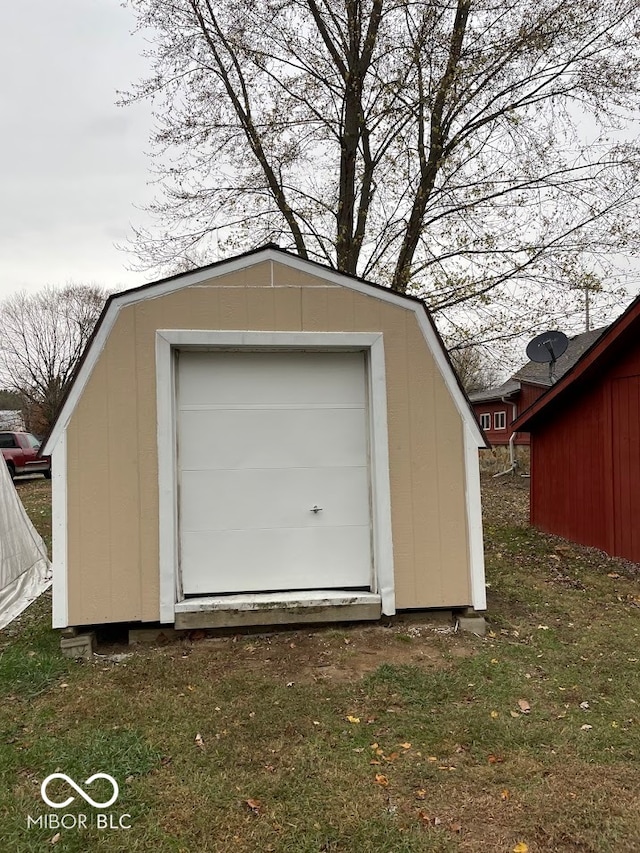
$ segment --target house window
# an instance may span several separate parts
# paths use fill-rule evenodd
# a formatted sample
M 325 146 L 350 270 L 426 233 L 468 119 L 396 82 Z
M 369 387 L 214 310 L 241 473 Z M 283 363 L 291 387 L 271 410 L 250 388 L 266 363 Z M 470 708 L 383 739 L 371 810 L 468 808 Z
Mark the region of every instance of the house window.
M 506 429 L 506 412 L 504 411 L 494 412 L 494 430 L 502 430 Z
M 491 427 L 491 413 L 482 413 L 479 417 L 480 425 L 483 430 L 489 430 Z

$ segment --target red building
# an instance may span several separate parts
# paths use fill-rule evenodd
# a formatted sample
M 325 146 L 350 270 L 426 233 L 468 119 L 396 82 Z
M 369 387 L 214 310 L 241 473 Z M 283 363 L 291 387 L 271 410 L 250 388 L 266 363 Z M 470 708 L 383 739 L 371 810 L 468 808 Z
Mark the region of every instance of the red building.
M 530 433 L 531 439 L 531 523 L 540 529 L 636 562 L 640 562 L 640 300 L 640 296 L 592 345 L 568 372 L 516 420 L 513 429 Z
M 493 447 L 508 444 L 514 432 L 513 425 L 517 418 L 551 387 L 548 364 L 542 364 L 530 361 L 508 380 L 500 386 L 469 394 L 477 418 L 486 435 L 489 442 Z M 558 359 L 555 369 L 555 381 L 561 378 L 605 331 L 604 327 L 571 338 L 566 352 Z M 515 445 L 529 445 L 529 435 L 525 432 L 517 432 L 514 439 Z

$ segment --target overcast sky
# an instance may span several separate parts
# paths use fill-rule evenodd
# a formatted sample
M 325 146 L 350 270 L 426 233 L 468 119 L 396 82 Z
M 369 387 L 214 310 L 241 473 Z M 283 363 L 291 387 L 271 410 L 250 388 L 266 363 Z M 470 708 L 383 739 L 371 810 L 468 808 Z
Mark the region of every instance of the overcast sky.
M 142 53 L 146 44 L 141 34 L 132 34 L 136 22 L 131 11 L 115 0 L 0 0 L 0 299 L 17 290 L 36 290 L 46 284 L 62 285 L 69 281 L 100 284 L 115 290 L 142 284 L 150 276 L 126 269 L 135 259 L 115 247 L 130 235 L 130 223 L 144 224 L 146 216 L 137 208 L 153 196 L 146 153 L 152 122 L 150 105 L 140 104 L 125 108 L 116 106 L 117 91 L 126 89 L 149 71 Z M 637 277 L 630 286 L 630 295 L 635 295 Z
M 141 55 L 145 45 L 141 36 L 131 36 L 135 22 L 130 10 L 122 8 L 117 0 L 4 0 L 0 4 L 0 128 L 0 299 L 18 289 L 35 290 L 46 284 L 63 284 L 67 281 L 99 283 L 112 288 L 123 288 L 144 282 L 143 274 L 126 271 L 131 259 L 113 245 L 127 238 L 130 222 L 142 223 L 144 215 L 133 207 L 150 198 L 147 152 L 151 118 L 149 106 L 116 107 L 117 93 L 145 74 L 147 66 Z

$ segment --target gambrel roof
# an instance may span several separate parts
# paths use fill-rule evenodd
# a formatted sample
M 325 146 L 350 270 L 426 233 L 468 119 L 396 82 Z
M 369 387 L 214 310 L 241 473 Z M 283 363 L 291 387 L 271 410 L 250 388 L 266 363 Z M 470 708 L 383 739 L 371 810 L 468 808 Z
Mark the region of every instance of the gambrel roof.
M 340 272 L 317 262 L 302 258 L 272 243 L 256 249 L 188 272 L 178 274 L 125 291 L 114 294 L 109 297 L 84 352 L 55 421 L 43 445 L 43 453 L 51 454 L 72 414 L 121 308 L 134 303 L 164 295 L 266 261 L 272 261 L 326 279 L 330 282 L 414 311 L 427 346 L 430 351 L 463 421 L 480 447 L 487 446 L 466 394 L 453 367 L 430 313 L 422 300 L 412 295 L 395 292 L 385 287 L 355 276 Z

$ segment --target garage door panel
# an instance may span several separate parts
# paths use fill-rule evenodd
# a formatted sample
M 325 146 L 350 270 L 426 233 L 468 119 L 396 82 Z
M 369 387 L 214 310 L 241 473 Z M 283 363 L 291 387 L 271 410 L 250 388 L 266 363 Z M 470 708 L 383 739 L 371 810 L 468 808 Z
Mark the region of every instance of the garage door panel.
M 296 353 L 189 352 L 180 354 L 179 397 L 181 405 L 206 405 L 263 404 L 270 405 L 298 403 L 365 403 L 365 390 L 362 380 L 364 360 L 363 352 L 345 353 Z
M 212 475 L 209 471 L 189 471 L 183 473 L 183 493 L 181 526 L 184 531 L 292 527 L 323 528 L 334 526 L 367 525 L 369 521 L 368 488 L 368 473 L 366 467 L 352 468 L 222 470 Z M 323 508 L 316 514 L 310 510 L 315 505 Z
M 279 468 L 303 464 L 307 467 L 364 465 L 366 461 L 366 446 L 363 441 L 366 425 L 365 409 L 342 408 L 338 409 L 296 409 L 188 410 L 180 412 L 179 464 L 182 470 L 236 468 Z
M 186 595 L 211 593 L 211 578 L 215 577 L 215 591 L 222 593 L 341 587 L 369 587 L 371 580 L 370 561 L 363 556 L 369 553 L 369 528 L 358 527 L 276 530 L 184 532 L 182 539 L 183 558 L 191 565 L 202 566 L 202 571 L 183 577 L 183 588 Z
M 339 587 L 369 587 L 371 582 L 371 544 L 365 368 L 363 353 L 249 353 L 191 352 L 178 355 L 177 435 L 178 441 L 180 556 L 183 590 L 188 595 Z M 323 509 L 313 514 L 314 504 Z

